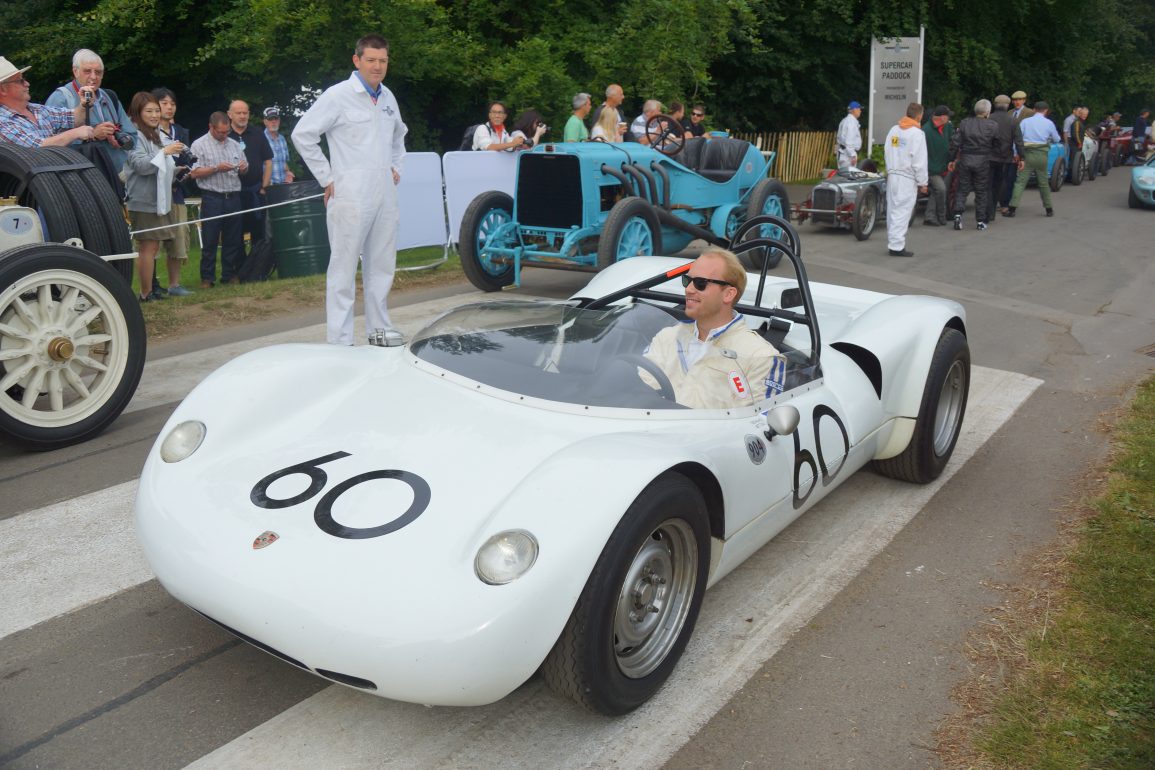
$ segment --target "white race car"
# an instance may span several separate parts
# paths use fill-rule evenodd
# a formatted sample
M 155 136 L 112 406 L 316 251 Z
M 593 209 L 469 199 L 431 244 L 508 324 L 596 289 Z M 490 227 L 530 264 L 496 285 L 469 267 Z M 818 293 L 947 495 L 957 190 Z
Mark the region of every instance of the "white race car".
M 147 458 L 136 504 L 137 532 L 158 579 L 173 596 L 245 640 L 292 664 L 333 681 L 393 699 L 427 704 L 482 705 L 506 696 L 540 669 L 551 688 L 605 714 L 623 714 L 645 702 L 670 675 L 692 632 L 706 590 L 865 464 L 896 478 L 925 483 L 938 476 L 953 452 L 967 402 L 970 366 L 963 308 L 955 302 L 809 283 L 795 249 L 777 241 L 785 256 L 771 272 L 753 273 L 739 310 L 788 358 L 782 388 L 730 409 L 696 410 L 680 406 L 666 376 L 642 354 L 657 331 L 682 320 L 684 258 L 646 257 L 626 259 L 601 272 L 570 302 L 497 301 L 460 307 L 432 322 L 405 347 L 281 345 L 242 355 L 205 379 L 174 412 Z M 709 365 L 734 368 L 736 363 L 722 350 Z M 768 246 L 757 237 L 738 246 L 743 252 Z M 774 226 L 798 241 L 789 223 L 772 217 Z

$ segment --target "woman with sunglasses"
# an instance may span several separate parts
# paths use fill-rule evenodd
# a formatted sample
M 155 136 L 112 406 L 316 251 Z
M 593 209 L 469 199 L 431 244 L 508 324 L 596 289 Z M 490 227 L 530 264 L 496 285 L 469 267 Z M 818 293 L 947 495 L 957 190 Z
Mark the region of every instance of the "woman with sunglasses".
M 679 404 L 699 409 L 722 409 L 755 404 L 783 388 L 786 361 L 772 345 L 747 326 L 744 317 L 734 309 L 746 288 L 746 271 L 733 253 L 722 249 L 711 249 L 702 253 L 681 277 L 685 292 L 685 313 L 691 322 L 667 327 L 655 336 L 645 354 L 667 374 Z M 642 370 L 638 375 L 652 387 L 658 388 L 657 379 Z

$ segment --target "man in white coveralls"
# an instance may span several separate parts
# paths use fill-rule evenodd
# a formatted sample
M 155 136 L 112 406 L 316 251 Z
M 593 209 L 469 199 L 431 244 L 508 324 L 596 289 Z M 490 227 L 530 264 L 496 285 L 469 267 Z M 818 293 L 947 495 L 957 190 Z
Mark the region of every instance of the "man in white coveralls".
M 857 156 L 862 144 L 860 123 L 858 119 L 862 111 L 860 103 L 856 101 L 851 101 L 848 106 L 848 113 L 839 124 L 836 141 L 838 146 L 837 153 L 837 164 L 839 170 L 857 167 Z
M 326 89 L 297 124 L 291 138 L 300 155 L 323 188 L 331 253 L 326 288 L 327 340 L 330 344 L 353 345 L 353 317 L 358 256 L 362 263 L 367 331 L 388 344 L 402 344 L 402 335 L 392 328 L 386 300 L 394 278 L 396 259 L 396 232 L 399 219 L 396 190 L 405 156 L 404 139 L 407 132 L 394 94 L 381 83 L 388 69 L 389 43 L 379 35 L 369 34 L 357 41 L 352 59 L 356 69 L 347 80 Z M 330 158 L 326 159 L 319 146 L 322 133 L 327 136 Z
M 919 122 L 924 111 L 920 104 L 910 103 L 905 115 L 897 125 L 891 128 L 884 141 L 884 148 L 887 177 L 887 237 L 890 256 L 911 257 L 914 253 L 905 249 L 905 241 L 910 220 L 919 192 L 926 194 L 929 179 L 926 138 Z
M 687 272 L 681 276 L 685 291 L 687 321 L 664 329 L 655 336 L 645 354 L 668 375 L 679 404 L 700 409 L 721 409 L 754 404 L 783 387 L 786 360 L 772 345 L 747 326 L 744 316 L 733 310 L 745 290 L 747 277 L 745 270 L 734 254 L 726 250 L 711 249 L 702 253 Z M 641 378 L 653 387 L 658 388 L 656 378 L 640 369 Z

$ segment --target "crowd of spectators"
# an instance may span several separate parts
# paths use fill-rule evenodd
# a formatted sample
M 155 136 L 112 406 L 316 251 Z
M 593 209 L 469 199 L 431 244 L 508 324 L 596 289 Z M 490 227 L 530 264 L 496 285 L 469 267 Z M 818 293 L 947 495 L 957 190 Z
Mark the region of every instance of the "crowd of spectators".
M 974 194 L 975 227 L 986 231 L 997 215 L 1015 217 L 1032 175 L 1036 181 L 1046 217 L 1054 216 L 1050 185 L 1049 148 L 1056 144 L 1066 148 L 1064 175 L 1076 168 L 1088 136 L 1099 143 L 1099 152 L 1114 152 L 1109 140 L 1120 131 L 1122 114 L 1114 111 L 1095 126 L 1088 126 L 1089 107 L 1075 104 L 1059 128 L 1050 115 L 1050 105 L 1043 100 L 1026 107 L 1028 95 L 1022 90 L 975 102 L 972 113 L 955 126 L 951 121 L 954 113 L 946 104 L 935 107 L 921 127 L 921 137 L 911 133 L 925 112 L 921 105 L 911 104 L 905 116 L 883 141 L 888 175 L 888 229 L 889 253 L 894 256 L 913 256 L 905 247 L 906 234 L 913 208 L 915 190 L 926 195 L 924 226 L 947 225 L 947 212 L 953 211 L 953 229 L 964 230 L 964 213 L 969 195 Z M 853 101 L 837 133 L 836 159 L 841 169 L 853 164 L 859 141 L 859 104 Z M 1140 110 L 1132 131 L 1132 139 L 1123 150 L 1124 161 L 1135 164 L 1150 140 L 1149 110 Z

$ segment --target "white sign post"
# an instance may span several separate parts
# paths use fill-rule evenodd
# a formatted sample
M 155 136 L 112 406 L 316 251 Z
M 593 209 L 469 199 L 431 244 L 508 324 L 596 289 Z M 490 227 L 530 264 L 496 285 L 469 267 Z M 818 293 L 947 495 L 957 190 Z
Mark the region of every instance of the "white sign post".
M 922 76 L 925 27 L 921 27 L 919 36 L 887 39 L 873 39 L 871 50 L 868 141 L 870 147 L 881 141 L 891 128 L 905 115 L 908 103 L 922 101 Z

